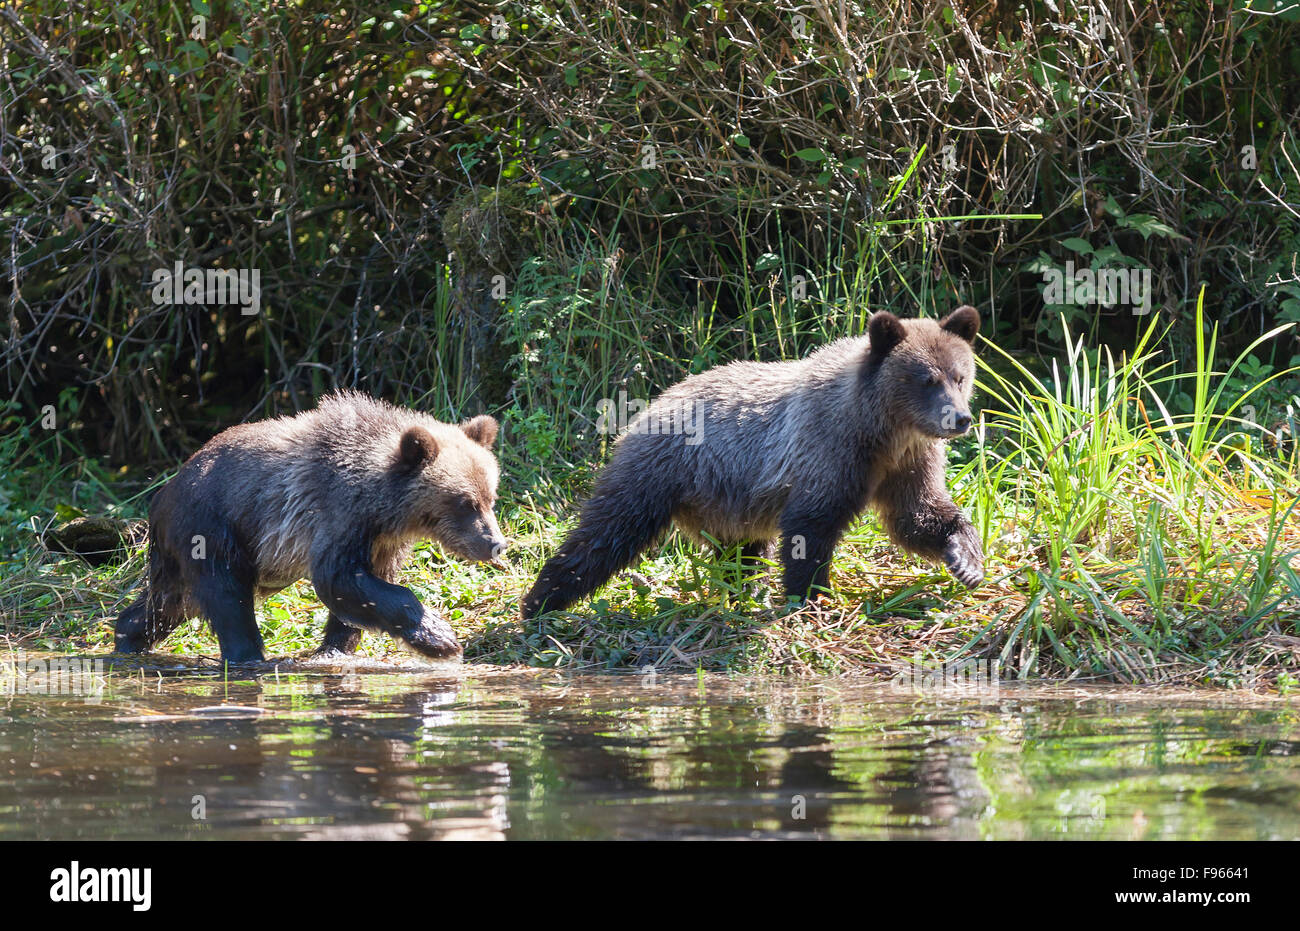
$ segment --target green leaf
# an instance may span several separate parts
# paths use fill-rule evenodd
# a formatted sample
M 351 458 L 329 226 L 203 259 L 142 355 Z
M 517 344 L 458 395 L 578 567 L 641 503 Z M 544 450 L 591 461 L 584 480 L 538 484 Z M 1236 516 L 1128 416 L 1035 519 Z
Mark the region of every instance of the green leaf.
M 204 47 L 193 41 L 188 41 L 178 48 L 178 53 L 186 55 L 192 55 L 203 61 L 208 60 L 208 54 Z
M 1130 263 L 1132 260 L 1122 254 L 1119 249 L 1112 244 L 1103 247 L 1093 252 L 1093 267 L 1102 267 L 1117 263 Z
M 751 143 L 748 137 L 742 134 L 737 134 L 732 137 L 732 141 L 735 146 L 739 148 L 750 148 Z
M 1171 227 L 1151 215 L 1143 214 L 1135 214 L 1119 219 L 1119 226 L 1132 228 L 1143 235 L 1144 240 L 1149 239 L 1151 235 L 1157 235 L 1166 238 L 1181 238 L 1180 234 Z
M 810 162 L 818 162 L 823 161 L 827 158 L 825 154 L 822 150 L 815 148 L 806 148 L 793 153 L 796 158 Z
M 1093 253 L 1094 249 L 1086 240 L 1076 237 L 1072 237 L 1061 241 L 1061 245 L 1078 253 L 1083 254 L 1089 254 Z
M 1050 257 L 1044 252 L 1040 251 L 1037 257 L 1024 264 L 1021 269 L 1022 271 L 1033 274 L 1040 274 L 1047 270 L 1053 269 L 1057 267 Z

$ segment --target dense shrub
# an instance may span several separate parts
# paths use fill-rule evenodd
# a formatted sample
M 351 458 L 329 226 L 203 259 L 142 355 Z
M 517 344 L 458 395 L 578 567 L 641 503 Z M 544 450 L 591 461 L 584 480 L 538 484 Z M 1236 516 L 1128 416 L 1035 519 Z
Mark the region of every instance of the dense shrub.
M 569 410 L 576 391 L 606 394 L 623 382 L 653 389 L 682 370 L 736 354 L 775 356 L 860 325 L 868 302 L 913 314 L 968 300 L 989 308 L 999 339 L 1009 347 L 1051 349 L 1060 312 L 1091 339 L 1124 342 L 1137 327 L 1127 308 L 1044 304 L 1040 269 L 1069 261 L 1151 268 L 1159 304 L 1185 342 L 1199 282 L 1228 344 L 1242 345 L 1272 322 L 1300 319 L 1297 111 L 1300 106 L 1300 12 L 1283 4 L 1259 13 L 1238 2 L 824 3 L 404 3 L 128 2 L 114 5 L 32 0 L 0 10 L 0 212 L 5 388 L 30 412 L 50 402 L 81 427 L 80 444 L 123 461 L 176 456 L 226 422 L 297 405 L 338 383 L 450 410 L 514 405 L 521 426 L 535 409 Z M 153 303 L 150 276 L 179 262 L 190 268 L 258 269 L 262 311 Z M 1285 341 L 1261 364 L 1286 362 L 1294 347 Z

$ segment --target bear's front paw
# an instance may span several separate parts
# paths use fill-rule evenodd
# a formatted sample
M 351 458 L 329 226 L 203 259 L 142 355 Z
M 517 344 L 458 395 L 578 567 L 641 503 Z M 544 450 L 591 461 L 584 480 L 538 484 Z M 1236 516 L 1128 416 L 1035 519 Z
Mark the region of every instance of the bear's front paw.
M 447 622 L 439 614 L 424 606 L 419 626 L 405 632 L 396 638 L 414 652 L 436 659 L 455 659 L 461 657 L 462 650 L 455 633 Z
M 965 586 L 972 589 L 978 587 L 983 581 L 985 576 L 982 550 L 976 533 L 973 527 L 967 527 L 950 538 L 944 552 L 944 563 L 953 576 Z

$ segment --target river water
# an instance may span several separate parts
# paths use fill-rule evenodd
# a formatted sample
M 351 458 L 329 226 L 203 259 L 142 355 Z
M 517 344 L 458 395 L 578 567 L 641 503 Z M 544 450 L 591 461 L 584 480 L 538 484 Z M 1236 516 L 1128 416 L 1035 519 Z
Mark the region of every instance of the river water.
M 288 666 L 227 680 L 215 666 L 182 667 L 162 661 L 106 670 L 102 676 L 32 675 L 0 690 L 0 838 L 575 838 L 1294 839 L 1300 836 L 1300 711 L 1296 701 L 1222 693 L 1005 683 L 920 689 L 853 679 L 808 680 L 710 675 L 585 675 L 479 666 Z M 41 657 L 24 656 L 26 667 L 39 673 Z

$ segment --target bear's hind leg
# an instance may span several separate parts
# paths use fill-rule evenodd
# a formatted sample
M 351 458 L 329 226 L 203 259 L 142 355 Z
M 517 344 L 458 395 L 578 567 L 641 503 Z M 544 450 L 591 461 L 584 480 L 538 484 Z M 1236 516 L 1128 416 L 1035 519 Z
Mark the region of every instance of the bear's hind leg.
M 233 578 L 214 576 L 207 577 L 195 586 L 195 597 L 203 614 L 207 617 L 218 640 L 223 661 L 230 663 L 255 663 L 264 661 L 264 644 L 257 626 L 253 603 L 252 585 L 242 585 Z
M 252 569 L 237 557 L 227 560 L 211 555 L 200 563 L 196 560 L 196 573 L 191 582 L 191 591 L 201 614 L 207 618 L 219 642 L 223 661 L 230 663 L 251 663 L 264 661 L 264 644 L 257 625 L 254 607 L 254 586 Z
M 178 610 L 161 610 L 156 606 L 150 606 L 151 594 L 146 590 L 119 615 L 115 625 L 115 653 L 146 653 L 184 621 L 183 614 Z
M 115 624 L 115 651 L 121 653 L 145 653 L 165 638 L 186 619 L 177 567 L 156 542 L 151 544 L 149 572 L 144 591 L 119 616 Z
M 526 622 L 547 611 L 562 610 L 597 590 L 612 576 L 627 566 L 668 528 L 672 518 L 672 503 L 637 484 L 631 485 L 608 481 L 605 485 L 619 489 L 611 493 L 596 492 L 583 508 L 578 525 L 565 539 L 556 553 L 544 564 L 535 583 L 521 601 L 521 619 Z
M 744 584 L 743 589 L 747 596 L 757 601 L 766 602 L 764 590 L 764 580 L 762 576 L 766 568 L 766 563 L 776 557 L 777 549 L 775 541 L 770 540 L 748 541 L 741 547 L 740 562 Z
M 317 656 L 336 653 L 349 655 L 355 653 L 361 642 L 363 634 L 362 630 L 348 625 L 341 620 L 338 615 L 331 611 L 328 617 L 321 643 L 313 653 Z
M 145 617 L 148 596 L 147 592 L 142 594 L 118 615 L 115 625 L 115 651 L 123 653 L 140 653 L 147 649 L 144 639 Z

